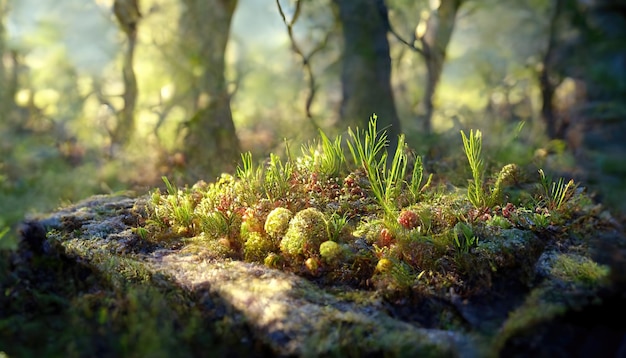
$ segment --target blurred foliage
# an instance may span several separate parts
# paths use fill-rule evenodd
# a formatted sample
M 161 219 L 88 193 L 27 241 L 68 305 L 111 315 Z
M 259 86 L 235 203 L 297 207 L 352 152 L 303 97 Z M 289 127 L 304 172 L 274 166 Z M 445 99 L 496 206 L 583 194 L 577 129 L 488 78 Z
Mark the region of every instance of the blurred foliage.
M 8 226 L 13 230 L 0 245 L 14 246 L 16 224 L 27 214 L 50 210 L 64 201 L 74 201 L 91 194 L 133 189 L 140 191 L 161 184 L 160 179 L 165 174 L 177 184 L 188 184 L 185 139 L 186 124 L 194 115 L 203 96 L 193 91 L 203 63 L 189 43 L 181 40 L 178 17 L 185 12 L 181 0 L 142 0 L 135 63 L 139 93 L 136 111 L 136 132 L 127 149 L 111 146 L 111 135 L 123 105 L 122 54 L 126 41 L 111 12 L 112 0 L 80 1 L 1 0 L 0 5 L 0 78 L 3 97 L 0 118 L 0 229 Z M 467 172 L 458 137 L 459 130 L 480 129 L 487 139 L 483 145 L 491 154 L 492 162 L 485 163 L 487 172 L 506 163 L 532 164 L 559 172 L 569 172 L 601 188 L 610 182 L 610 193 L 626 193 L 620 177 L 626 169 L 618 157 L 625 151 L 619 140 L 606 134 L 618 132 L 624 121 L 624 110 L 619 110 L 625 89 L 623 2 L 526 0 L 522 1 L 466 0 L 460 8 L 436 95 L 432 135 L 420 132 L 426 69 L 423 57 L 393 36 L 389 36 L 394 98 L 407 144 L 423 157 L 426 169 L 446 176 L 454 185 L 466 185 Z M 300 15 L 293 25 L 293 37 L 290 41 L 275 2 L 238 1 L 226 54 L 225 74 L 236 131 L 243 151 L 249 151 L 256 157 L 267 157 L 272 152 L 284 156 L 284 137 L 295 147 L 317 136 L 317 125 L 331 136 L 346 131 L 340 124 L 342 35 L 333 1 L 303 1 Z M 544 60 L 551 23 L 559 2 L 562 6 L 556 20 L 558 45 L 551 70 L 555 87 L 554 108 L 561 121 L 569 123 L 566 137 L 549 141 L 540 113 L 541 99 L 538 76 Z M 438 2 L 389 0 L 386 4 L 392 29 L 408 42 L 422 30 Z M 308 119 L 305 102 L 310 90 L 301 58 L 292 52 L 293 39 L 307 57 L 316 85 Z M 296 0 L 280 0 L 288 19 L 296 9 Z M 603 193 L 612 206 L 623 209 L 622 199 Z

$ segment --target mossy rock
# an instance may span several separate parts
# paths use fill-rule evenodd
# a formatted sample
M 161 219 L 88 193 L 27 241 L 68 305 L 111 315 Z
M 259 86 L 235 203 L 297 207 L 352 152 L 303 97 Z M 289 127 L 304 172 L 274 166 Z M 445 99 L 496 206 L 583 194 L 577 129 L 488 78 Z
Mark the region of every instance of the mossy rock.
M 30 220 L 22 238 L 24 257 L 37 256 L 58 257 L 88 266 L 107 284 L 120 290 L 129 285 L 138 285 L 162 292 L 173 308 L 183 305 L 216 322 L 212 335 L 226 342 L 240 341 L 264 354 L 279 356 L 424 356 L 448 356 L 471 357 L 497 356 L 502 353 L 531 354 L 547 352 L 530 343 L 538 341 L 565 352 L 576 352 L 573 339 L 564 346 L 551 337 L 562 332 L 582 332 L 588 327 L 581 321 L 569 322 L 567 317 L 589 310 L 594 312 L 606 301 L 608 310 L 623 308 L 624 275 L 613 269 L 615 257 L 626 257 L 624 234 L 611 229 L 602 234 L 610 239 L 557 242 L 544 232 L 536 233 L 521 229 L 496 230 L 467 253 L 457 255 L 455 260 L 484 265 L 473 269 L 491 271 L 489 284 L 468 281 L 462 284 L 431 286 L 431 282 L 445 283 L 447 278 L 434 271 L 411 272 L 406 265 L 399 271 L 375 255 L 389 255 L 386 251 L 374 252 L 359 251 L 348 263 L 342 262 L 332 269 L 334 277 L 341 276 L 344 266 L 358 269 L 363 255 L 373 262 L 361 267 L 375 267 L 373 285 L 401 284 L 410 295 L 382 295 L 376 290 L 338 284 L 351 281 L 352 276 L 325 286 L 323 276 L 313 278 L 313 282 L 293 272 L 281 270 L 285 258 L 269 245 L 250 246 L 248 252 L 257 263 L 243 262 L 179 244 L 189 241 L 158 242 L 143 240 L 136 229 L 145 209 L 147 197 L 96 196 L 53 213 Z M 284 237 L 298 243 L 308 239 L 307 244 L 285 244 L 283 255 L 306 258 L 311 254 L 322 259 L 321 271 L 341 253 L 348 253 L 350 246 L 329 244 L 324 216 L 319 211 L 305 209 L 294 216 Z M 584 343 L 603 352 L 616 345 L 611 335 L 604 338 L 593 335 Z M 607 314 L 591 316 L 594 325 L 626 334 L 623 328 L 610 326 Z M 606 253 L 601 261 L 596 261 L 595 251 Z M 263 241 L 263 234 L 257 233 L 253 240 Z M 509 260 L 511 265 L 497 264 L 497 260 Z M 444 267 L 449 264 L 441 260 L 435 263 Z M 466 287 L 467 291 L 459 292 L 457 287 Z M 373 277 L 370 271 L 362 279 Z

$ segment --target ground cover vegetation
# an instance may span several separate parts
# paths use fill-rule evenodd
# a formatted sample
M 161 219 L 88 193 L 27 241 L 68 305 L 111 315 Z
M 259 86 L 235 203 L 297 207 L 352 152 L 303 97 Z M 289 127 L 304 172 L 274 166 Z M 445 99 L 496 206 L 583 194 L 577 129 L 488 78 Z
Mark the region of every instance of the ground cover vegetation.
M 387 152 L 389 140 L 384 129 L 378 129 L 374 115 L 366 129 L 350 129 L 346 138 L 340 136 L 330 139 L 322 132 L 317 142 L 303 146 L 299 157 L 287 145 L 285 161 L 273 154 L 264 162 L 255 165 L 250 153 L 245 153 L 235 175 L 224 174 L 213 184 L 201 181 L 190 187 L 177 188 L 164 177 L 166 191 L 152 190 L 138 234 L 145 240 L 186 250 L 206 250 L 209 256 L 254 262 L 304 276 L 324 285 L 343 285 L 378 290 L 391 299 L 413 294 L 433 294 L 453 291 L 468 294 L 488 290 L 495 277 L 508 269 L 516 269 L 534 261 L 541 247 L 595 227 L 594 214 L 598 209 L 584 190 L 573 182 L 548 178 L 542 170 L 529 171 L 511 163 L 492 174 L 485 172 L 481 131 L 461 132 L 462 145 L 472 177 L 468 179 L 467 189 L 453 186 L 443 180 L 425 172 L 421 157 L 408 148 L 400 134 L 395 152 Z M 513 247 L 508 236 L 521 241 Z M 536 235 L 523 235 L 527 231 Z

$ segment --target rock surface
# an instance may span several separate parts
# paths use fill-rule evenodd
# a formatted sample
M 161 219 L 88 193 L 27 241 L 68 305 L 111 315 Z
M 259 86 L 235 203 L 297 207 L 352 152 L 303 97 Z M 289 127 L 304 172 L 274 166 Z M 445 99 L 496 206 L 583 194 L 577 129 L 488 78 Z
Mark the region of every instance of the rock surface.
M 171 305 L 182 304 L 204 312 L 209 319 L 227 319 L 233 327 L 245 327 L 251 334 L 237 338 L 243 343 L 251 341 L 277 356 L 318 356 L 322 355 L 377 356 L 415 356 L 422 355 L 472 357 L 507 355 L 551 355 L 556 352 L 584 354 L 593 352 L 608 356 L 626 354 L 626 325 L 614 322 L 611 312 L 626 303 L 624 272 L 615 271 L 623 269 L 624 237 L 610 230 L 599 243 L 604 261 L 613 268 L 611 284 L 583 289 L 574 287 L 553 272 L 559 248 L 546 248 L 536 261 L 534 272 L 530 273 L 536 285 L 529 288 L 506 282 L 494 282 L 494 291 L 462 299 L 451 292 L 447 302 L 421 301 L 391 304 L 374 291 L 323 287 L 303 277 L 258 265 L 234 260 L 217 259 L 204 251 L 162 246 L 144 241 L 135 230 L 146 199 L 123 196 L 96 196 L 50 214 L 30 220 L 22 234 L 23 249 L 35 255 L 60 255 L 87 266 L 115 287 L 131 283 L 153 286 L 164 292 L 175 292 Z M 419 305 L 429 305 L 431 314 L 454 314 L 464 323 L 450 329 L 443 327 L 428 327 L 424 319 L 411 319 L 423 308 Z M 524 240 L 535 240 L 511 232 L 511 250 L 520 250 Z M 604 335 L 586 334 L 590 327 L 602 327 Z M 226 328 L 221 335 L 240 334 L 241 330 Z M 580 318 L 587 312 L 595 312 L 590 321 Z M 583 255 L 572 260 L 584 260 Z

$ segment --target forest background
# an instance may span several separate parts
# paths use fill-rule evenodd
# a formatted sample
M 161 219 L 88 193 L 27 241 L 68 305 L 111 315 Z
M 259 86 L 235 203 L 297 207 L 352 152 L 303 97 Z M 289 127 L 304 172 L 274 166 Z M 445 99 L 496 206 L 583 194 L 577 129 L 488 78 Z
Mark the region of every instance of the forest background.
M 322 130 L 331 135 L 344 133 L 349 126 L 365 127 L 373 112 L 392 137 L 405 132 L 409 146 L 423 156 L 427 169 L 459 186 L 467 185 L 459 130 L 478 129 L 484 132 L 486 153 L 495 166 L 511 162 L 545 167 L 557 174 L 577 178 L 615 211 L 625 211 L 626 104 L 626 0 L 417 0 L 264 0 L 0 0 L 0 237 L 0 248 L 14 248 L 17 242 L 16 226 L 26 215 L 46 211 L 91 195 L 131 189 L 141 194 L 160 184 L 163 174 L 179 185 L 215 179 L 221 172 L 232 172 L 245 150 L 261 161 L 271 152 L 285 155 L 285 141 L 296 150 Z

